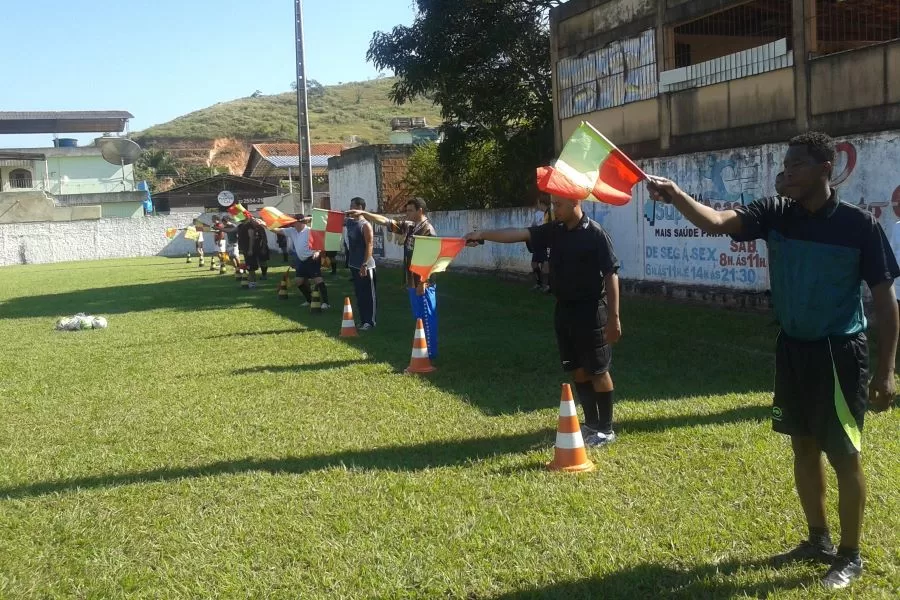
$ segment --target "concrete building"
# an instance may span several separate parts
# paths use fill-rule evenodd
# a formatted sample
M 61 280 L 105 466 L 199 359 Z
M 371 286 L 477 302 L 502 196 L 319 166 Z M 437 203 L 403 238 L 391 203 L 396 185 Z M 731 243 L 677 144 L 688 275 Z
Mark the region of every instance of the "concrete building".
M 74 139 L 56 137 L 53 147 L 19 149 L 7 148 L 0 151 L 0 222 L 52 221 L 78 218 L 131 217 L 142 216 L 146 193 L 137 191 L 132 164 L 112 164 L 105 159 L 98 145 L 79 147 Z M 60 133 L 122 132 L 127 130 L 127 120 L 133 116 L 125 111 L 87 111 L 83 112 L 0 112 L 0 134 L 49 133 L 55 136 Z
M 369 210 L 390 214 L 402 212 L 405 204 L 411 195 L 404 185 L 409 157 L 416 148 L 412 145 L 399 145 L 384 144 L 358 147 L 342 151 L 340 156 L 332 157 L 328 161 L 330 200 L 332 209 L 341 211 L 349 209 L 351 199 L 357 196 L 366 199 Z
M 778 142 L 809 129 L 822 130 L 836 136 L 900 128 L 900 4 L 894 0 L 848 0 L 841 2 L 818 0 L 572 0 L 551 11 L 553 79 L 557 140 L 559 146 L 583 119 L 592 123 L 634 158 L 686 153 Z
M 837 145 L 832 184 L 842 200 L 871 212 L 889 236 L 900 218 L 900 3 L 895 0 L 570 0 L 550 12 L 556 144 L 559 149 L 579 123 L 587 120 L 632 157 L 645 172 L 672 178 L 697 199 L 718 209 L 742 205 L 774 193 L 774 180 L 781 167 L 788 138 L 811 129 L 835 135 Z M 622 278 L 666 290 L 726 288 L 760 295 L 768 289 L 768 261 L 766 244 L 736 244 L 726 237 L 705 236 L 670 206 L 654 205 L 643 186 L 637 186 L 631 204 L 621 207 L 589 202 L 588 213 L 611 233 L 622 267 Z

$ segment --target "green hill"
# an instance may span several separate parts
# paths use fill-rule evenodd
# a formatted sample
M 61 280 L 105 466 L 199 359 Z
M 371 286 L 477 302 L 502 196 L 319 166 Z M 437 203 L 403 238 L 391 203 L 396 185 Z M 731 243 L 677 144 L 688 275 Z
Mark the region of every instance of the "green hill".
M 310 133 L 312 142 L 338 142 L 354 135 L 370 143 L 387 143 L 390 130 L 390 118 L 398 116 L 412 116 L 425 117 L 429 125 L 440 124 L 440 109 L 429 101 L 417 101 L 401 106 L 392 103 L 388 95 L 395 78 L 383 78 L 376 80 L 321 87 L 310 92 L 309 99 Z M 135 134 L 135 140 L 148 142 L 153 139 L 211 140 L 223 138 L 250 140 L 295 139 L 297 127 L 296 95 L 293 91 L 279 94 L 243 98 L 214 105 L 177 118 L 167 123 L 156 125 Z

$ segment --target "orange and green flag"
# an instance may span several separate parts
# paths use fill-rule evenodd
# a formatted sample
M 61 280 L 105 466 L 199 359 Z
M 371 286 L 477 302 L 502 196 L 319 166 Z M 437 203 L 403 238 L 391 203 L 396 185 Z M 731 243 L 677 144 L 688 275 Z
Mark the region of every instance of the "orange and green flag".
M 177 228 L 167 228 L 165 234 L 167 239 L 170 240 L 174 239 L 177 236 L 178 230 Z
M 597 201 L 619 206 L 627 204 L 631 199 L 633 186 L 647 177 L 643 171 L 609 140 L 588 123 L 582 122 L 566 143 L 559 157 L 551 167 L 539 167 L 537 173 L 539 189 L 554 196 L 571 200 L 586 200 Z
M 293 218 L 285 214 L 277 208 L 271 207 L 265 207 L 259 211 L 260 216 L 265 223 L 267 228 L 274 229 L 288 227 L 297 221 Z
M 227 208 L 227 212 L 233 217 L 236 222 L 241 222 L 246 220 L 252 218 L 252 216 L 247 209 L 240 204 L 241 203 L 237 203 Z
M 466 240 L 462 238 L 445 238 L 425 236 L 414 236 L 414 249 L 409 270 L 426 280 L 434 273 L 445 271 L 452 261 L 466 245 Z
M 344 213 L 342 212 L 314 208 L 312 212 L 312 220 L 310 236 L 310 246 L 313 250 L 323 252 L 337 252 L 341 250 L 341 244 L 344 221 Z

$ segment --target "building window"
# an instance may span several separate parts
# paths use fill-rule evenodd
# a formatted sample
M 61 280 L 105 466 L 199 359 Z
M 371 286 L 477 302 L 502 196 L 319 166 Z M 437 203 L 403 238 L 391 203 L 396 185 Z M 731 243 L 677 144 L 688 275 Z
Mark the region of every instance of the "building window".
M 557 79 L 560 96 L 560 118 L 567 118 L 655 97 L 658 93 L 658 81 L 655 30 L 650 29 L 635 37 L 617 41 L 579 56 L 562 59 L 557 64 Z
M 690 66 L 758 47 L 783 39 L 792 40 L 792 0 L 757 0 L 722 11 L 673 27 L 671 45 L 666 52 L 666 68 Z
M 660 74 L 660 89 L 666 93 L 745 77 L 793 65 L 792 40 L 792 0 L 755 0 L 669 28 L 666 33 L 665 64 L 667 70 Z
M 888 2 L 872 0 L 817 0 L 815 4 L 815 14 L 808 16 L 807 28 L 808 46 L 811 54 L 821 56 L 859 48 L 879 43 L 900 39 L 900 2 L 892 1 Z
M 16 189 L 31 189 L 33 185 L 32 175 L 30 171 L 23 169 L 14 169 L 9 174 L 9 183 L 11 188 Z

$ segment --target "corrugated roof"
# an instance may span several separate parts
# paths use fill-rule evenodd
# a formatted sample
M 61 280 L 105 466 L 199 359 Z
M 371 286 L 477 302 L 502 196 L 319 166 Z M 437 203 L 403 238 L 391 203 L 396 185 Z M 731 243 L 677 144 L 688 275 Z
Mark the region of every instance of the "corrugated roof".
M 77 120 L 106 119 L 130 119 L 135 117 L 127 111 L 0 111 L 0 120 L 6 121 L 13 120 L 41 120 L 50 119 L 54 120 L 58 119 Z
M 44 133 L 61 134 L 115 132 L 122 132 L 128 119 L 134 118 L 132 114 L 126 111 L 0 111 L 0 134 L 40 134 Z
M 292 156 L 275 156 L 265 157 L 264 160 L 276 168 L 299 168 L 299 156 L 294 155 Z M 310 156 L 311 167 L 316 168 L 327 168 L 329 156 L 317 155 Z
M 298 145 L 295 143 L 260 143 L 252 146 L 263 158 L 275 156 L 294 156 L 298 155 Z M 338 155 L 347 147 L 342 144 L 336 143 L 311 144 L 311 155 L 318 155 L 333 156 Z

